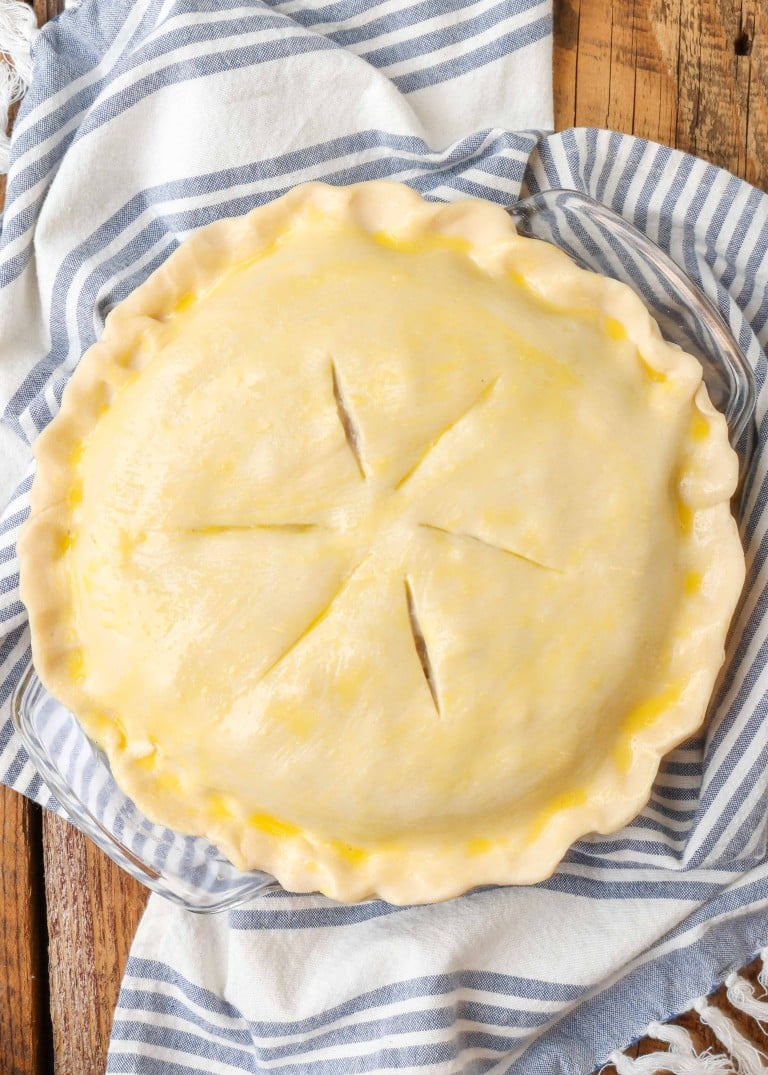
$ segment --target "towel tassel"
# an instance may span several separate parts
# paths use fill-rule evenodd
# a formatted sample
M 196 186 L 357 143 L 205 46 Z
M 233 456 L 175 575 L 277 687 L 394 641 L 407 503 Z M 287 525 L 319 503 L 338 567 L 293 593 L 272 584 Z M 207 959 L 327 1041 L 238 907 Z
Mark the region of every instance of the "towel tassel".
M 758 974 L 758 982 L 765 992 L 768 992 L 768 947 L 762 949 L 759 954 L 762 964 Z
M 758 997 L 755 987 L 751 982 L 739 975 L 734 973 L 726 979 L 727 998 L 732 1007 L 746 1014 L 756 1021 L 764 1032 L 768 1034 L 768 993 L 760 976 L 759 979 L 762 990 L 762 997 Z M 764 972 L 764 968 L 760 973 L 761 977 Z
M 736 1070 L 727 1056 L 705 1052 L 697 1055 L 691 1035 L 681 1026 L 653 1022 L 647 1029 L 648 1036 L 668 1044 L 669 1052 L 656 1052 L 633 1059 L 626 1056 L 622 1053 L 616 1052 L 609 1058 L 619 1075 L 656 1075 L 661 1071 L 668 1072 L 672 1075 L 737 1075 Z
M 695 1002 L 693 1006 L 703 1024 L 708 1026 L 734 1059 L 740 1075 L 768 1075 L 768 1070 L 763 1061 L 768 1059 L 766 1055 L 744 1037 L 729 1017 L 719 1009 L 709 1004 L 703 998 Z
M 0 0 L 0 175 L 8 171 L 10 138 L 7 131 L 10 106 L 23 97 L 32 78 L 31 46 L 39 31 L 32 6 L 20 0 Z

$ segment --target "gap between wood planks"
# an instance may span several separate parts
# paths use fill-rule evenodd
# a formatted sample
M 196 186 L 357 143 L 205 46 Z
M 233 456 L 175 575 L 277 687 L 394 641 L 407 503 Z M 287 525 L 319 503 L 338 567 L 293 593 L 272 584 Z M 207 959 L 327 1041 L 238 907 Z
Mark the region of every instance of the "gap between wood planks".
M 53 1059 L 46 952 L 47 936 L 43 868 L 41 808 L 9 789 L 0 786 L 0 847 L 2 851 L 2 868 L 0 872 L 0 1074 L 5 1075 L 42 1075 L 52 1070 Z

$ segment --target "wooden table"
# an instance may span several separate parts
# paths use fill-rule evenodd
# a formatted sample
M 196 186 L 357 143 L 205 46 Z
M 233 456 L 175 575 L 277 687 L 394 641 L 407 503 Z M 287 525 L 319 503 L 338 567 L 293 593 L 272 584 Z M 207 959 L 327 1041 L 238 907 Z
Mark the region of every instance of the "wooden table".
M 712 161 L 768 190 L 768 8 L 767 0 L 555 0 L 555 111 L 558 130 L 572 125 L 607 127 L 670 144 Z M 0 789 L 0 1075 L 101 1075 L 121 975 L 148 894 L 70 826 L 5 789 Z M 57 0 L 33 0 L 41 23 L 64 6 Z M 744 1018 L 739 1025 L 754 1041 L 766 1043 L 755 1023 Z M 701 1045 L 718 1045 L 703 1029 L 694 1030 Z M 654 1044 L 646 1041 L 628 1051 L 634 1056 L 650 1051 Z M 695 1016 L 684 1016 L 680 1022 L 696 1029 Z

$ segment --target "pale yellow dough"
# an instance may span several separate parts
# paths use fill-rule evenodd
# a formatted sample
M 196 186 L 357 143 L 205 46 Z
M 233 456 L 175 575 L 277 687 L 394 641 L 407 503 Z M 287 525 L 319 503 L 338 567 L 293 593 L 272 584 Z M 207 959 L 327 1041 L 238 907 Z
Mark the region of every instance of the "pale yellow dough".
M 663 342 L 640 300 L 619 283 L 580 271 L 555 248 L 519 237 L 505 212 L 480 201 L 438 206 L 397 184 L 375 183 L 340 189 L 313 183 L 239 219 L 215 224 L 194 236 L 108 318 L 103 339 L 84 356 L 64 395 L 61 413 L 38 440 L 32 515 L 20 539 L 23 596 L 30 612 L 35 663 L 42 679 L 106 749 L 118 781 L 152 819 L 212 839 L 238 866 L 268 869 L 287 887 L 351 900 L 377 894 L 396 903 L 444 899 L 479 883 L 533 883 L 551 872 L 572 840 L 590 830 L 611 831 L 635 816 L 647 797 L 661 755 L 700 725 L 723 654 L 725 634 L 743 581 L 744 561 L 729 502 L 738 474 L 724 419 L 710 406 L 698 361 Z

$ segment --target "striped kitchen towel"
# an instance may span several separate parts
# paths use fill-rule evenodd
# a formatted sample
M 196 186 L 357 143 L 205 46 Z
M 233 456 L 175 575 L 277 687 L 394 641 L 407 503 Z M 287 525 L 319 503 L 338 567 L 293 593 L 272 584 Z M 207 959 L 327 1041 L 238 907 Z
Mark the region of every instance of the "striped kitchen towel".
M 579 841 L 550 880 L 532 888 L 485 889 L 435 907 L 396 908 L 377 901 L 349 908 L 318 897 L 271 892 L 222 915 L 194 917 L 153 896 L 136 938 L 116 1012 L 108 1068 L 112 1073 L 255 1072 L 330 1075 L 401 1070 L 443 1075 L 510 1072 L 519 1075 L 585 1075 L 656 1020 L 679 1011 L 748 959 L 768 935 L 768 738 L 764 694 L 768 676 L 768 432 L 764 390 L 768 308 L 768 197 L 704 162 L 640 140 L 599 131 L 541 132 L 551 125 L 551 0 L 367 0 L 111 0 L 88 0 L 46 28 L 33 48 L 34 76 L 15 129 L 0 253 L 0 479 L 10 501 L 0 524 L 0 779 L 49 806 L 51 797 L 12 733 L 7 710 L 9 694 L 29 662 L 28 632 L 18 595 L 15 535 L 28 507 L 30 441 L 55 413 L 69 372 L 100 331 L 106 310 L 133 289 L 192 231 L 212 220 L 244 211 L 311 177 L 341 183 L 376 177 L 399 178 L 438 200 L 478 195 L 506 205 L 522 194 L 559 186 L 582 190 L 613 207 L 666 250 L 714 299 L 755 370 L 759 389 L 757 450 L 748 476 L 742 528 L 750 569 L 708 731 L 667 758 L 645 812 L 622 833 Z

